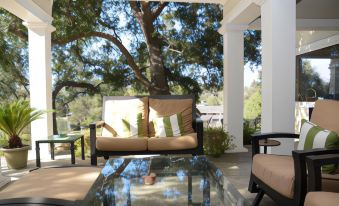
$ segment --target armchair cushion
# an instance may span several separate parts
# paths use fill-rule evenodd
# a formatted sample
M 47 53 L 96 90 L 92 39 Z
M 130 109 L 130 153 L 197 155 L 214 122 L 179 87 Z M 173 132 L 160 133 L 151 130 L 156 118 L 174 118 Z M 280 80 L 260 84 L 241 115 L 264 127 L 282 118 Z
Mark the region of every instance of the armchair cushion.
M 98 150 L 105 151 L 146 151 L 147 149 L 147 137 L 133 137 L 129 138 L 111 137 L 97 137 L 96 142 L 96 147 Z
M 339 199 L 339 195 L 338 193 L 326 192 L 309 192 L 306 197 L 304 206 L 327 206 L 338 205 Z
M 322 186 L 322 190 L 325 191 L 331 192 L 335 192 L 339 193 L 339 174 L 322 174 L 322 181 L 321 179 Z
M 312 113 L 311 120 L 314 124 L 318 125 L 323 128 L 336 132 L 338 136 L 339 134 L 339 123 L 338 119 L 339 113 L 339 101 L 335 100 L 320 100 L 316 101 L 314 109 Z
M 198 144 L 197 137 L 197 133 L 191 133 L 183 136 L 177 137 L 173 137 L 161 138 L 153 137 L 148 139 L 148 150 L 153 151 L 173 150 L 178 150 L 191 149 L 196 148 Z
M 290 156 L 276 155 L 258 154 L 253 157 L 252 172 L 256 177 L 263 181 L 263 182 L 282 195 L 288 198 L 293 198 L 294 192 L 294 181 L 295 177 L 294 166 L 293 158 Z
M 258 154 L 253 157 L 252 172 L 256 177 L 263 181 L 263 182 L 282 195 L 288 198 L 293 198 L 294 192 L 295 177 L 294 162 L 292 156 L 275 155 L 263 154 Z M 339 174 L 334 175 L 328 174 L 322 174 L 322 187 L 324 191 L 333 192 L 339 192 Z
M 339 138 L 336 133 L 322 128 L 316 125 L 311 122 L 304 120 L 302 120 L 302 124 L 300 134 L 299 143 L 297 149 L 300 150 L 305 150 L 318 148 L 329 149 L 334 149 L 338 148 L 339 144 Z M 330 165 L 326 165 L 322 167 L 323 174 L 324 173 L 333 173 L 336 169 L 336 165 L 332 164 Z
M 152 120 L 153 126 L 154 124 L 155 136 L 158 137 L 173 137 L 182 136 L 184 133 L 181 113 L 177 113 L 179 114 L 176 114 L 169 116 L 155 118 Z
M 121 122 L 121 117 L 131 116 L 132 114 L 136 115 L 140 113 L 142 114 L 142 128 L 143 134 L 140 136 L 148 136 L 148 97 L 104 97 L 103 114 L 103 119 L 108 126 L 107 126 L 110 130 L 103 128 L 102 132 L 102 136 L 109 137 L 114 137 L 118 136 L 117 131 L 114 130 L 114 125 Z
M 149 100 L 149 134 L 150 138 L 155 136 L 154 126 L 152 122 L 154 118 L 166 116 L 170 116 L 174 114 L 181 113 L 182 115 L 182 121 L 184 130 L 184 134 L 194 133 L 194 131 L 192 127 L 192 108 L 193 100 L 191 99 L 158 99 L 150 97 Z
M 142 113 L 135 114 L 133 113 L 128 115 L 122 116 L 112 125 L 114 131 L 116 131 L 117 135 L 121 137 L 137 137 L 144 136 L 145 133 L 144 133 L 142 125 Z

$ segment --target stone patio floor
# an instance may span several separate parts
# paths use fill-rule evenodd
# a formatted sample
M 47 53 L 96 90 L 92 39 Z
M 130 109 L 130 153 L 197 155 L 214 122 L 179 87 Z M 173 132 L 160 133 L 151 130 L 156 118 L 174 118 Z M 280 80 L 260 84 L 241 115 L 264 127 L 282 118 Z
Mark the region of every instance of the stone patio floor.
M 209 157 L 210 160 L 215 163 L 216 166 L 222 170 L 224 174 L 232 183 L 239 191 L 244 197 L 248 199 L 252 202 L 256 194 L 252 194 L 247 191 L 251 167 L 251 154 L 250 150 L 246 153 L 231 153 L 225 154 L 218 158 Z M 6 165 L 4 158 L 2 156 L 1 161 L 2 175 L 11 177 L 12 181 L 18 179 L 29 172 L 30 169 L 36 168 L 35 164 L 35 160 L 29 160 L 27 169 L 19 170 L 9 170 Z M 44 159 L 41 160 L 42 167 L 69 165 L 70 165 L 70 155 L 56 155 L 56 160 Z M 278 206 L 269 197 L 265 196 L 264 197 L 260 205 L 263 206 Z M 86 160 L 81 160 L 81 158 L 76 158 L 76 164 L 81 165 L 90 165 L 90 159 L 86 157 Z M 103 166 L 104 162 L 105 162 L 103 158 L 98 158 L 98 166 Z

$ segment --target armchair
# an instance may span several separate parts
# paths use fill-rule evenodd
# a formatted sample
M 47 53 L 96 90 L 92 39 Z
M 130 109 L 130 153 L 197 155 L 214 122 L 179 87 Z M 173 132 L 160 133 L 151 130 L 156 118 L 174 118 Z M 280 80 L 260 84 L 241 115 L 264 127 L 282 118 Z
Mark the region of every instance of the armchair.
M 324 182 L 325 178 L 321 176 L 321 166 L 328 164 L 339 164 L 339 150 L 337 150 L 337 154 L 331 154 L 314 156 L 310 156 L 306 157 L 306 160 L 308 172 L 308 192 L 305 201 L 305 206 L 314 206 L 333 205 L 337 205 L 339 201 L 339 188 L 337 183 L 336 187 L 331 189 L 338 189 L 334 192 L 325 192 L 327 188 L 322 187 L 327 185 Z M 339 184 L 339 174 L 337 175 L 338 179 Z
M 260 154 L 259 139 L 276 138 L 291 138 L 295 139 L 299 138 L 299 134 L 281 133 L 270 133 L 266 134 L 256 134 L 252 136 L 252 168 L 248 190 L 253 193 L 258 193 L 252 205 L 257 206 L 265 193 L 280 205 L 293 206 L 303 206 L 307 190 L 306 157 L 312 155 L 337 154 L 339 150 L 318 149 L 304 150 L 306 151 L 296 150 L 292 151 L 291 156 L 276 155 L 270 154 Z M 329 100 L 318 100 L 316 104 L 310 121 L 322 127 L 335 132 L 339 135 L 339 122 L 336 120 L 339 115 L 339 101 Z M 339 183 L 336 179 L 336 175 L 327 175 L 326 185 L 331 185 Z

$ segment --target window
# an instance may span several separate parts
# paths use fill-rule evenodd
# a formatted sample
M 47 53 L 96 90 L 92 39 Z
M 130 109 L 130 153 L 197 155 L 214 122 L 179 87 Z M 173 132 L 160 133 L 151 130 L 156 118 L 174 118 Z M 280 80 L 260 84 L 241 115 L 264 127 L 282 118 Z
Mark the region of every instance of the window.
M 335 45 L 330 47 L 308 53 L 301 55 L 297 57 L 297 68 L 296 75 L 297 73 L 296 84 L 296 101 L 314 101 L 320 98 L 331 99 L 339 99 L 339 55 L 338 51 L 339 45 Z

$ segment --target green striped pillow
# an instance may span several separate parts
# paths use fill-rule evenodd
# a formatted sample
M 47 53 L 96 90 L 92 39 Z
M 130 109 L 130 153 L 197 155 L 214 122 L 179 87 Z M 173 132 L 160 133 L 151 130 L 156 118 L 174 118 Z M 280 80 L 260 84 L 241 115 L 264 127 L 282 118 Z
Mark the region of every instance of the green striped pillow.
M 182 136 L 184 133 L 182 118 L 182 117 L 181 113 L 180 113 L 169 116 L 167 116 L 158 118 L 154 118 L 152 121 L 154 126 L 155 134 L 156 137 L 173 137 Z
M 132 114 L 121 117 L 119 121 L 117 121 L 117 123 L 113 125 L 113 128 L 117 133 L 119 137 L 141 137 L 143 136 L 142 117 L 142 113 L 137 113 L 139 114 Z
M 336 133 L 322 128 L 308 121 L 303 119 L 301 128 L 300 132 L 299 143 L 297 149 L 300 150 L 305 150 L 319 148 L 334 149 L 339 148 L 339 139 Z M 322 167 L 322 172 L 325 173 L 333 173 L 336 169 L 336 165 L 326 165 Z

